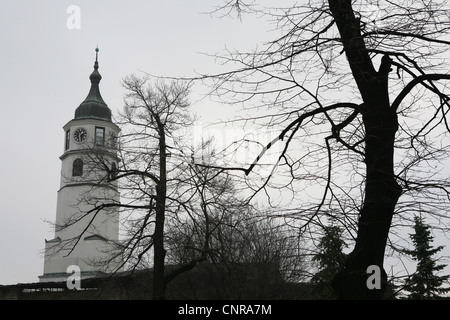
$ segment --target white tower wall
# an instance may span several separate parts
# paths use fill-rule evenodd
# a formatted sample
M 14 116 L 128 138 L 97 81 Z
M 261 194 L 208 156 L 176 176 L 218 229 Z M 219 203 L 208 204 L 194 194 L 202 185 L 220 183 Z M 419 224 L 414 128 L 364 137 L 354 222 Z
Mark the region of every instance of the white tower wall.
M 118 161 L 116 154 L 116 138 L 121 130 L 111 120 L 110 111 L 101 97 L 98 86 L 101 77 L 97 70 L 99 62 L 95 61 L 94 72 L 90 75 L 91 83 L 91 89 L 85 101 L 77 108 L 74 119 L 68 122 L 64 127 L 64 152 L 61 158 L 61 171 L 60 188 L 58 192 L 55 225 L 55 238 L 45 242 L 44 274 L 39 277 L 41 282 L 56 281 L 66 281 L 68 276 L 67 268 L 73 264 L 80 268 L 82 277 L 89 277 L 119 271 L 120 258 L 115 258 L 113 263 L 104 264 L 113 257 L 114 245 L 119 239 L 119 207 L 111 206 L 100 208 L 101 204 L 110 204 L 119 203 L 120 197 L 117 187 L 117 183 L 109 180 Z

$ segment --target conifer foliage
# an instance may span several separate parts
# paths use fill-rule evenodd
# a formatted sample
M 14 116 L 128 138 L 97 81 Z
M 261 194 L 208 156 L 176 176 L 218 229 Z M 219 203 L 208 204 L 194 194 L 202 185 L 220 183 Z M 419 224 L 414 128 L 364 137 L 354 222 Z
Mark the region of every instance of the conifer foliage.
M 345 263 L 346 255 L 342 250 L 347 246 L 342 237 L 343 232 L 341 228 L 337 226 L 327 226 L 324 230 L 324 235 L 321 239 L 318 245 L 319 252 L 313 257 L 313 261 L 318 262 L 319 272 L 313 276 L 311 281 L 314 285 L 313 294 L 315 299 L 335 299 L 336 297 L 331 286 L 332 279 L 337 273 L 343 269 Z
M 417 263 L 417 271 L 409 277 L 405 282 L 405 290 L 410 292 L 409 299 L 420 300 L 440 299 L 442 294 L 450 291 L 450 288 L 443 288 L 442 286 L 449 277 L 450 275 L 438 276 L 437 273 L 443 269 L 446 265 L 437 264 L 437 259 L 433 258 L 433 256 L 444 248 L 442 245 L 434 248 L 431 245 L 434 237 L 431 234 L 429 226 L 424 223 L 424 219 L 416 216 L 415 218 L 414 233 L 409 235 L 414 245 L 414 250 L 404 250 L 404 252 L 412 257 Z

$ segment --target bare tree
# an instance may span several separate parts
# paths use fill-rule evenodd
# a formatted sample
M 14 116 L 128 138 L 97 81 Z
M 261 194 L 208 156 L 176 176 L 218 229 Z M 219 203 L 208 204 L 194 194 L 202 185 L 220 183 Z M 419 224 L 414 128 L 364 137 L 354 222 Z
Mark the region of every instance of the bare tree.
M 153 282 L 152 287 L 154 299 L 164 299 L 166 286 L 165 279 L 165 262 L 166 250 L 164 246 L 164 229 L 169 208 L 182 208 L 179 203 L 184 199 L 175 199 L 169 198 L 179 171 L 179 163 L 170 160 L 170 149 L 177 146 L 180 142 L 180 130 L 191 124 L 188 99 L 189 86 L 183 83 L 173 82 L 169 85 L 157 83 L 153 88 L 147 83 L 148 79 L 131 76 L 123 81 L 126 91 L 124 111 L 122 115 L 123 125 L 129 126 L 127 133 L 122 136 L 121 153 L 123 157 L 114 179 L 127 178 L 126 188 L 130 188 L 129 203 L 133 208 L 135 202 L 140 202 L 138 208 L 144 208 L 144 213 L 133 223 L 132 234 L 124 244 L 128 251 L 128 258 L 136 253 L 134 249 L 139 245 L 138 261 L 151 247 L 153 251 Z M 172 214 L 181 214 L 176 209 Z
M 189 181 L 198 193 L 197 201 L 189 203 L 194 206 L 188 210 L 190 216 L 168 224 L 167 239 L 169 249 L 168 260 L 173 265 L 184 265 L 189 269 L 194 262 L 204 262 L 201 270 L 208 273 L 214 283 L 199 289 L 205 294 L 199 298 L 253 298 L 282 297 L 285 284 L 305 280 L 307 266 L 301 236 L 296 228 L 291 228 L 281 223 L 262 210 L 259 210 L 250 204 L 242 189 L 237 187 L 239 179 L 235 179 L 228 171 L 215 168 L 210 164 L 204 163 L 189 165 L 191 179 Z M 215 286 L 220 286 L 220 293 L 215 292 Z
M 353 237 L 355 243 L 343 270 L 334 278 L 334 288 L 341 299 L 381 298 L 386 287 L 386 272 L 382 272 L 382 290 L 370 290 L 366 285 L 368 265 L 376 265 L 382 269 L 389 235 L 399 231 L 392 230 L 391 225 L 410 223 L 412 215 L 404 214 L 416 210 L 432 211 L 440 223 L 446 215 L 449 196 L 448 175 L 442 171 L 449 150 L 444 142 L 450 131 L 447 120 L 450 105 L 445 80 L 449 80 L 445 55 L 449 46 L 450 11 L 445 1 L 384 1 L 317 0 L 275 8 L 263 8 L 258 12 L 273 21 L 280 34 L 261 48 L 251 52 L 230 51 L 214 57 L 232 70 L 220 74 L 204 75 L 202 79 L 209 82 L 220 101 L 244 104 L 243 111 L 248 113 L 235 121 L 252 122 L 278 132 L 277 137 L 268 143 L 254 162 L 242 168 L 249 177 L 256 176 L 267 150 L 280 145 L 275 165 L 278 173 L 266 175 L 259 183 L 251 182 L 255 191 L 263 191 L 268 195 L 280 188 L 292 194 L 290 209 L 280 211 L 284 218 L 295 219 L 307 230 L 322 224 L 331 216 Z M 225 2 L 222 9 L 249 8 L 244 0 Z M 312 191 L 322 190 L 319 196 Z
M 123 79 L 123 85 L 126 91 L 123 111 L 119 116 L 118 124 L 121 128 L 121 136 L 116 138 L 113 159 L 107 151 L 95 146 L 85 151 L 83 159 L 86 168 L 92 168 L 96 175 L 92 180 L 92 186 L 77 203 L 78 207 L 86 208 L 81 216 L 74 216 L 59 227 L 69 229 L 72 225 L 80 223 L 90 217 L 86 224 L 87 228 L 106 211 L 113 208 L 116 214 L 120 211 L 123 231 L 121 239 L 116 240 L 116 250 L 110 252 L 115 259 L 99 261 L 96 263 L 105 265 L 116 264 L 116 270 L 120 270 L 125 266 L 133 271 L 143 265 L 149 267 L 146 259 L 150 257 L 153 274 L 151 283 L 153 299 L 164 299 L 167 284 L 176 274 L 185 270 L 183 266 L 173 274 L 167 274 L 165 268 L 166 253 L 165 242 L 165 230 L 167 222 L 179 219 L 186 215 L 189 219 L 189 212 L 193 196 L 190 189 L 184 187 L 191 178 L 184 174 L 185 162 L 191 162 L 191 158 L 182 154 L 188 131 L 192 122 L 188 98 L 190 86 L 188 82 L 172 81 L 169 85 L 159 80 L 152 85 L 148 77 L 140 77 L 133 75 Z M 115 184 L 120 192 L 120 201 L 92 190 L 107 184 Z M 72 251 L 83 234 L 76 234 L 71 238 Z M 122 258 L 117 266 L 117 257 Z M 183 182 L 181 175 L 188 180 Z M 83 179 L 89 173 L 85 171 Z
M 269 263 L 277 273 L 281 267 L 287 278 L 299 277 L 301 258 L 297 255 L 299 248 L 299 237 L 285 231 L 289 228 L 256 222 L 256 212 L 244 195 L 243 186 L 238 187 L 236 176 L 211 164 L 216 161 L 214 153 L 207 150 L 209 144 L 208 140 L 198 147 L 202 156 L 190 143 L 188 132 L 192 123 L 188 100 L 189 84 L 175 81 L 168 84 L 159 81 L 151 85 L 148 77 L 138 77 L 133 75 L 124 79 L 123 84 L 126 90 L 124 110 L 119 115 L 118 124 L 121 128 L 121 136 L 108 138 L 107 148 L 95 145 L 84 150 L 82 158 L 84 165 L 83 180 L 94 173 L 84 196 L 77 200 L 76 207 L 83 208 L 81 216 L 74 216 L 60 225 L 61 229 L 69 229 L 75 224 L 85 223 L 86 227 L 83 232 L 71 236 L 66 245 L 69 250 L 74 250 L 87 229 L 107 212 L 112 211 L 111 218 L 120 212 L 123 232 L 121 239 L 114 241 L 116 246 L 114 251 L 108 246 L 109 257 L 95 262 L 98 266 L 108 270 L 152 268 L 152 293 L 154 299 L 165 299 L 167 285 L 181 274 L 193 268 L 200 262 L 208 260 L 232 269 L 235 264 Z M 110 183 L 120 190 L 120 199 L 110 197 L 109 193 L 98 192 Z M 262 221 L 266 216 L 258 216 Z

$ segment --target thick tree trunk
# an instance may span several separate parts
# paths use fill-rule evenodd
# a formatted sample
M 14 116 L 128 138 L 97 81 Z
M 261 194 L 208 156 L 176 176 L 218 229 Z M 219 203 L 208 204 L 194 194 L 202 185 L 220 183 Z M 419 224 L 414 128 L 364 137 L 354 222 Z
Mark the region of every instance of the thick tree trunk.
M 380 299 L 385 297 L 386 277 L 383 267 L 385 248 L 395 206 L 400 195 L 401 190 L 394 177 L 393 162 L 394 138 L 397 126 L 397 120 L 396 115 L 391 113 L 390 109 L 377 107 L 377 112 L 370 111 L 363 116 L 366 132 L 365 160 L 366 164 L 366 180 L 364 204 L 361 211 L 355 248 L 349 256 L 344 269 L 334 280 L 333 285 L 340 299 Z M 367 285 L 367 281 L 371 274 L 367 271 L 369 266 L 377 266 L 381 272 L 381 288 L 371 288 Z
M 398 123 L 396 112 L 390 106 L 388 90 L 388 76 L 391 65 L 391 59 L 387 56 L 383 58 L 379 70 L 376 71 L 369 56 L 360 32 L 360 20 L 355 17 L 351 4 L 351 0 L 329 0 L 330 9 L 333 15 L 340 34 L 349 65 L 364 102 L 360 111 L 362 115 L 365 129 L 365 153 L 366 175 L 365 195 L 363 207 L 361 211 L 355 248 L 349 256 L 344 270 L 335 277 L 333 285 L 340 299 L 382 299 L 386 285 L 386 274 L 383 269 L 384 254 L 395 206 L 400 195 L 401 190 L 395 179 L 394 172 L 394 144 Z M 367 281 L 371 275 L 368 271 L 368 266 L 377 266 L 381 272 L 381 289 L 367 287 Z

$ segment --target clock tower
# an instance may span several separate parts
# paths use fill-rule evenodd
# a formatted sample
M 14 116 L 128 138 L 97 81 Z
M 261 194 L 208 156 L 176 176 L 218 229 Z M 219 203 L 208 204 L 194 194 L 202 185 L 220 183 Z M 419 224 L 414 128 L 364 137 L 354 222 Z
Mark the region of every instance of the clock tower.
M 76 108 L 74 118 L 64 126 L 64 153 L 60 156 L 61 164 L 61 173 L 60 188 L 57 195 L 57 205 L 55 227 L 55 237 L 51 240 L 45 240 L 45 258 L 43 275 L 39 276 L 41 282 L 64 281 L 73 273 L 67 273 L 68 266 L 77 266 L 81 272 L 81 279 L 116 271 L 120 263 L 120 259 L 113 257 L 114 245 L 118 241 L 119 229 L 119 209 L 113 205 L 121 200 L 117 187 L 117 183 L 109 178 L 114 174 L 118 163 L 116 139 L 120 131 L 119 127 L 112 122 L 111 111 L 100 94 L 99 83 L 102 78 L 98 70 L 98 49 L 97 47 L 94 70 L 90 76 L 91 88 L 85 100 Z

